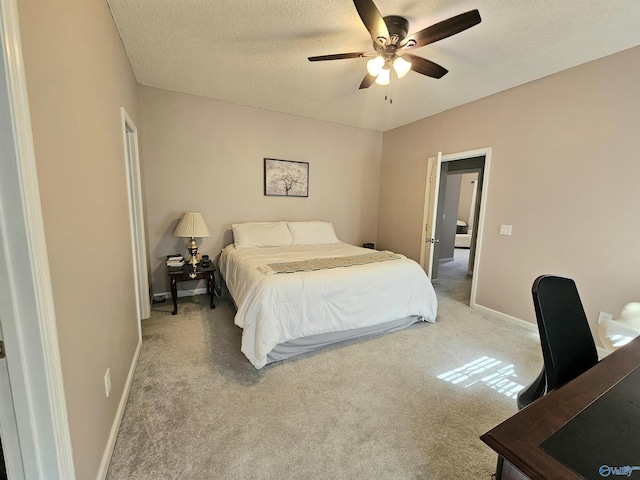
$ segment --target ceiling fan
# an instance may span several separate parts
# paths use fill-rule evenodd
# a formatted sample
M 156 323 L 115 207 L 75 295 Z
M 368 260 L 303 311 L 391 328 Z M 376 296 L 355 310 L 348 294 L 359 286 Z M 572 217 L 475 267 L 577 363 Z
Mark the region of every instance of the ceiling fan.
M 391 80 L 391 74 L 392 68 L 398 78 L 402 78 L 410 70 L 434 78 L 442 78 L 449 70 L 429 60 L 409 53 L 410 50 L 430 44 L 461 32 L 481 22 L 481 18 L 477 9 L 469 11 L 442 21 L 408 36 L 409 23 L 405 18 L 393 15 L 382 17 L 372 0 L 354 0 L 355 6 L 362 21 L 371 35 L 375 52 L 359 52 L 327 55 L 308 57 L 309 62 L 368 57 L 372 57 L 367 64 L 367 73 L 360 85 L 360 89 L 369 88 L 374 82 L 383 85 L 388 85 Z

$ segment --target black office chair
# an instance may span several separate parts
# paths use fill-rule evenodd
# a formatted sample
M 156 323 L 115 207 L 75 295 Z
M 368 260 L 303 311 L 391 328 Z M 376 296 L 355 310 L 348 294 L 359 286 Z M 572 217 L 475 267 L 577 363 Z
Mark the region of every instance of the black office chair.
M 574 281 L 566 278 L 548 275 L 542 275 L 535 280 L 532 289 L 533 300 L 539 331 L 544 363 L 541 373 L 530 385 L 519 392 L 517 399 L 518 410 L 522 409 L 548 392 L 569 382 L 593 366 L 598 362 L 597 352 L 585 312 Z M 499 455 L 496 472 L 493 478 L 501 480 L 505 460 Z
M 533 299 L 539 331 L 544 363 L 544 367 L 536 380 L 517 395 L 518 410 L 523 408 L 546 393 L 567 383 L 586 371 L 598 362 L 598 355 L 585 312 L 574 281 L 570 279 L 544 274 L 536 279 L 532 288 Z

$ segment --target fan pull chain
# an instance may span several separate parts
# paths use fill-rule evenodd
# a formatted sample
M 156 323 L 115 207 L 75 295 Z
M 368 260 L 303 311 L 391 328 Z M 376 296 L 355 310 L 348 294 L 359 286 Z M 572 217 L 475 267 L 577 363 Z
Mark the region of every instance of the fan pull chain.
M 394 103 L 393 102 L 392 89 L 388 88 L 387 88 L 385 92 L 385 101 L 389 101 L 390 104 Z

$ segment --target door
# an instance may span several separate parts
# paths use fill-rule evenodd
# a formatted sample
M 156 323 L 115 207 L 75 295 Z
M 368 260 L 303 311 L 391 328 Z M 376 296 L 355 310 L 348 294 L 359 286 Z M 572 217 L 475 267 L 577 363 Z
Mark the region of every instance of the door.
M 432 157 L 428 159 L 427 177 L 425 192 L 425 202 L 423 216 L 422 249 L 421 250 L 420 263 L 430 279 L 432 277 L 433 261 L 435 253 L 435 246 L 438 241 L 436 237 L 436 227 L 439 187 L 440 172 L 442 160 L 442 152 L 438 152 L 437 157 Z
M 8 478 L 12 480 L 24 479 L 25 475 L 19 439 L 17 422 L 7 357 L 3 333 L 3 316 L 0 316 L 0 436 L 3 458 L 0 467 L 0 480 Z M 5 251 L 4 232 L 0 231 L 0 311 L 4 316 L 7 311 L 6 307 L 8 302 L 11 288 L 6 262 Z M 14 355 L 11 360 L 16 362 L 18 357 Z M 9 352 L 15 354 L 15 348 Z
M 443 234 L 443 229 L 445 206 L 445 198 L 447 194 L 448 170 L 449 164 L 443 160 L 439 161 L 439 173 L 436 179 L 437 186 L 435 198 L 436 204 L 434 207 L 435 214 L 433 220 L 435 235 L 433 236 L 431 270 L 430 278 L 433 281 L 438 279 L 438 272 L 440 260 L 442 253 L 442 240 L 446 238 Z

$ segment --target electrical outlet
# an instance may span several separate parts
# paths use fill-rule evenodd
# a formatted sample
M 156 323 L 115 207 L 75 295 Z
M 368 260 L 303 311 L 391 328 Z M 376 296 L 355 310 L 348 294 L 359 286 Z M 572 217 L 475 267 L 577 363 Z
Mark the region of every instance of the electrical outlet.
M 163 303 L 165 300 L 165 296 L 163 295 L 155 295 L 154 294 L 152 303 L 154 304 L 159 303 Z
M 605 312 L 599 311 L 598 323 L 601 323 L 605 321 L 609 321 L 612 320 L 612 314 Z
M 105 374 L 104 379 L 106 396 L 108 397 L 110 396 L 111 388 L 111 382 L 110 369 L 108 368 Z

